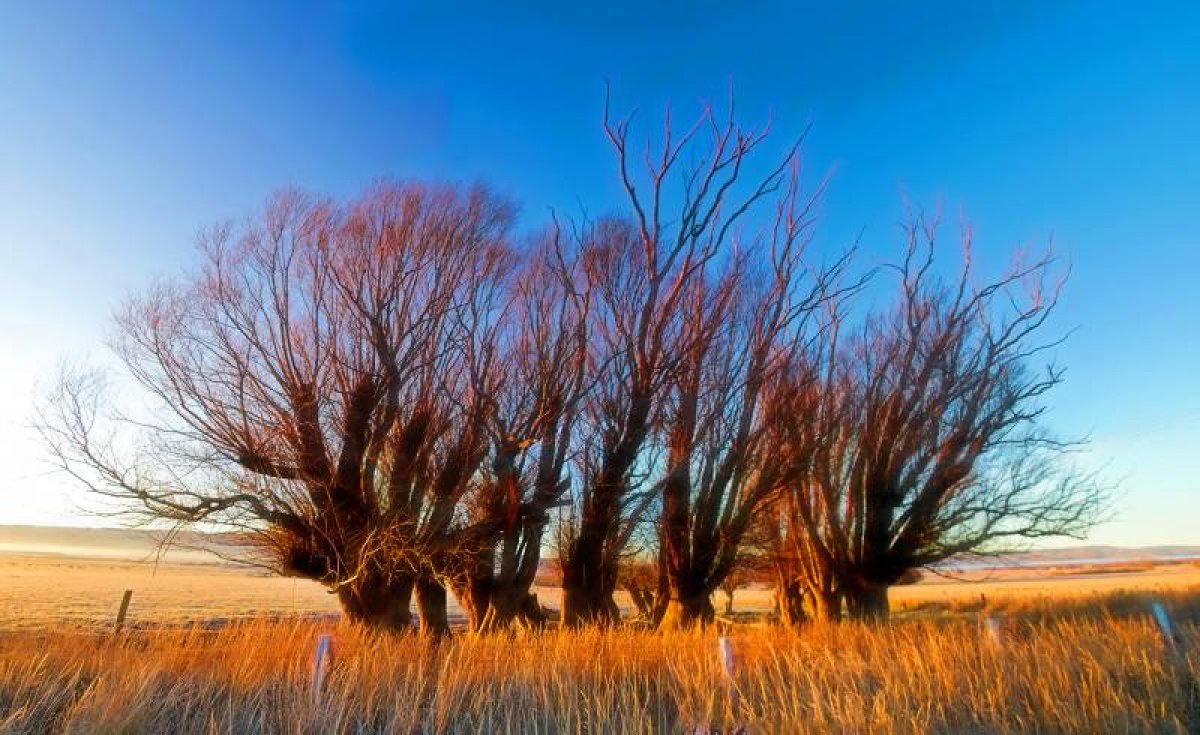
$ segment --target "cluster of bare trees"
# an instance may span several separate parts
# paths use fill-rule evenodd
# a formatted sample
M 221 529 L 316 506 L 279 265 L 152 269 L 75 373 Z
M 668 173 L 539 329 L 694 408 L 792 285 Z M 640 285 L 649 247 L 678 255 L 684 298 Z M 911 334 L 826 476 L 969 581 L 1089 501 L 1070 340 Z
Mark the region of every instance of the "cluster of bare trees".
M 621 618 L 613 596 L 623 578 L 645 616 L 666 629 L 712 619 L 711 596 L 754 548 L 768 553 L 785 617 L 886 614 L 886 589 L 911 570 L 1006 539 L 1083 532 L 1094 519 L 1103 499 L 1095 484 L 1061 464 L 1064 445 L 1040 430 L 1041 397 L 1062 375 L 1034 365 L 1049 344 L 1036 339 L 1058 296 L 1046 257 L 987 284 L 977 284 L 969 266 L 947 281 L 933 267 L 933 228 L 914 218 L 893 303 L 884 310 L 861 309 L 863 280 L 849 276 L 849 253 L 820 263 L 808 252 L 817 191 L 803 191 L 796 145 L 764 162 L 768 130 L 740 128 L 730 106 L 728 118 L 708 110 L 682 134 L 668 120 L 656 145 L 632 152 L 629 120 L 604 119 L 629 207 L 625 216 L 552 224 L 533 237 L 515 236 L 516 207 L 485 188 L 384 183 L 345 203 L 289 191 L 274 198 L 257 219 L 208 231 L 198 268 L 129 302 L 117 318 L 116 354 L 149 406 L 134 413 L 118 413 L 100 373 L 68 370 L 44 406 L 40 427 L 60 465 L 96 492 L 117 497 L 152 520 L 235 529 L 262 564 L 327 585 L 354 621 L 386 629 L 408 629 L 414 599 L 423 630 L 445 632 L 448 589 L 477 631 L 544 621 L 531 587 L 548 550 L 561 568 L 562 624 L 613 623 Z M 644 548 L 641 571 L 621 571 L 633 547 Z
M 1093 474 L 1079 472 L 1064 461 L 1079 443 L 1063 442 L 1044 431 L 1039 420 L 1046 409 L 1040 398 L 1063 379 L 1060 368 L 1035 366 L 1036 357 L 1058 344 L 1035 339 L 1056 305 L 1062 282 L 1050 282 L 1050 256 L 1017 262 L 999 280 L 972 286 L 969 233 L 964 237 L 966 256 L 959 278 L 946 281 L 933 276 L 934 227 L 916 219 L 910 227 L 903 261 L 896 267 L 900 291 L 888 309 L 867 315 L 857 327 L 846 327 L 842 308 L 831 304 L 826 326 L 804 369 L 788 375 L 774 401 L 785 411 L 804 420 L 783 422 L 776 446 L 786 462 L 784 489 L 775 497 L 770 540 L 784 616 L 794 618 L 803 610 L 819 618 L 839 618 L 844 607 L 858 619 L 887 616 L 887 589 L 917 569 L 1015 539 L 1084 534 L 1103 513 L 1105 493 Z

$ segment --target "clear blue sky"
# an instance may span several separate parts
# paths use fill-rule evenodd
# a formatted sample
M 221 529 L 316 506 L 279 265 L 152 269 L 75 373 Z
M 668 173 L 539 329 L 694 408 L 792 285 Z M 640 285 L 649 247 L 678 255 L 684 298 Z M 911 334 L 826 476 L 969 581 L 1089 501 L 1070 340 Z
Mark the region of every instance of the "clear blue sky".
M 834 248 L 862 232 L 865 266 L 896 252 L 902 195 L 973 220 L 983 261 L 1000 262 L 1014 246 L 1055 240 L 1074 268 L 1058 326 L 1079 328 L 1057 356 L 1069 379 L 1053 398 L 1052 426 L 1063 434 L 1092 434 L 1091 464 L 1104 464 L 1124 485 L 1118 520 L 1096 531 L 1093 541 L 1118 544 L 1200 543 L 1200 299 L 1196 217 L 1200 212 L 1200 12 L 1193 3 L 846 3 L 841 10 L 749 3 L 477 3 L 422 10 L 339 3 L 0 3 L 0 468 L 0 522 L 71 523 L 80 494 L 63 479 L 45 476 L 37 445 L 25 430 L 35 383 L 48 380 L 59 358 L 102 353 L 108 315 L 123 295 L 190 262 L 194 234 L 203 224 L 252 211 L 272 189 L 288 184 L 345 194 L 378 176 L 484 179 L 514 194 L 534 222 L 550 207 L 607 210 L 619 201 L 612 163 L 598 126 L 605 80 L 612 81 L 617 108 L 639 107 L 649 122 L 668 101 L 683 115 L 735 82 L 744 119 L 758 120 L 773 112 L 782 133 L 813 123 L 805 155 L 812 172 L 834 171 L 820 232 L 822 244 Z

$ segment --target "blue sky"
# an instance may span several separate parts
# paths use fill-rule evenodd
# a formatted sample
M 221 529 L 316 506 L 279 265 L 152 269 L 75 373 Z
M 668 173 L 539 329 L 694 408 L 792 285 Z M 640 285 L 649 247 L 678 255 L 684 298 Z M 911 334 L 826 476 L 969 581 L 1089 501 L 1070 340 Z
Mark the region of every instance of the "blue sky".
M 1095 531 L 1093 541 L 1119 544 L 1200 543 L 1200 480 L 1191 460 L 1200 455 L 1200 296 L 1196 218 L 1200 201 L 1200 11 L 1185 3 L 844 3 L 836 10 L 764 3 L 482 3 L 439 4 L 425 9 L 337 3 L 0 3 L 0 391 L 0 522 L 76 523 L 80 492 L 46 471 L 26 428 L 36 384 L 49 380 L 58 359 L 102 354 L 108 316 L 123 295 L 190 262 L 194 233 L 215 220 L 249 213 L 274 189 L 287 184 L 343 195 L 380 176 L 486 180 L 521 200 L 526 222 L 536 225 L 549 209 L 605 211 L 618 205 L 620 192 L 599 125 L 605 82 L 611 82 L 616 109 L 636 108 L 649 124 L 668 102 L 683 116 L 734 83 L 743 120 L 775 119 L 779 146 L 811 121 L 804 158 L 813 178 L 832 172 L 819 232 L 820 247 L 837 249 L 861 234 L 864 268 L 896 254 L 903 195 L 930 208 L 941 204 L 952 226 L 963 211 L 974 225 L 981 263 L 998 268 L 1014 247 L 1054 242 L 1073 270 L 1056 329 L 1078 329 L 1055 356 L 1069 378 L 1052 399 L 1051 426 L 1064 434 L 1093 437 L 1087 464 L 1102 465 L 1123 485 L 1117 520 Z

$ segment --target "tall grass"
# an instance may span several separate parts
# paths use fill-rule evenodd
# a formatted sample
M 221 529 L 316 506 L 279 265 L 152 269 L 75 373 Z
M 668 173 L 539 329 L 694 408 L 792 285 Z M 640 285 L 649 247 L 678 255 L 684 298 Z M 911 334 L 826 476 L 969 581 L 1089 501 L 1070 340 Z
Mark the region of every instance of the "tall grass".
M 697 726 L 731 729 L 742 724 L 751 732 L 1071 732 L 1075 733 L 1194 732 L 1200 727 L 1200 629 L 1191 621 L 1180 625 L 1179 647 L 1166 645 L 1150 618 L 1131 607 L 1128 615 L 1009 617 L 1000 647 L 971 618 L 905 619 L 877 627 L 848 624 L 809 627 L 798 632 L 768 627 L 740 627 L 731 633 L 737 657 L 734 681 L 728 683 L 718 661 L 714 631 L 665 635 L 621 629 L 487 636 L 460 635 L 440 643 L 415 637 L 386 638 L 348 627 L 257 621 L 213 631 L 198 628 L 110 633 L 57 629 L 0 633 L 0 732 L 556 733 L 678 732 Z M 332 629 L 336 655 L 323 691 L 313 694 L 309 686 L 314 638 Z M 1189 600 L 1181 595 L 1171 605 L 1183 610 Z

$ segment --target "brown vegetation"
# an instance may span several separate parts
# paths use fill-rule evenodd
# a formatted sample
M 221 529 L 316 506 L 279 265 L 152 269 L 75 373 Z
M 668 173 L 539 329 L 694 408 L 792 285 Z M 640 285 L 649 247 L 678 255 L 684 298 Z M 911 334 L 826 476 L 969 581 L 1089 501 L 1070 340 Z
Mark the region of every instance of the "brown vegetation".
M 886 627 L 814 624 L 799 632 L 770 628 L 741 628 L 732 637 L 737 662 L 732 686 L 723 678 L 712 635 L 699 632 L 663 634 L 591 628 L 532 635 L 458 637 L 449 642 L 381 637 L 357 627 L 320 628 L 305 624 L 251 622 L 216 632 L 194 629 L 150 631 L 118 636 L 57 630 L 0 633 L 0 732 L 459 732 L 677 732 L 697 726 L 765 732 L 896 733 L 923 732 L 1189 732 L 1200 723 L 1198 635 L 1194 622 L 1181 625 L 1181 653 L 1167 647 L 1142 606 L 1100 614 L 1091 619 L 1056 620 L 1054 608 L 1041 605 L 1025 611 L 1041 618 L 1006 623 L 1003 645 L 998 647 L 973 619 L 941 623 L 903 620 Z M 315 697 L 309 687 L 315 634 L 333 630 L 334 662 L 324 691 Z M 1166 597 L 1178 620 L 1195 620 L 1198 608 L 1196 593 Z

